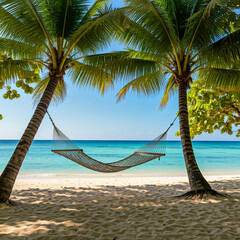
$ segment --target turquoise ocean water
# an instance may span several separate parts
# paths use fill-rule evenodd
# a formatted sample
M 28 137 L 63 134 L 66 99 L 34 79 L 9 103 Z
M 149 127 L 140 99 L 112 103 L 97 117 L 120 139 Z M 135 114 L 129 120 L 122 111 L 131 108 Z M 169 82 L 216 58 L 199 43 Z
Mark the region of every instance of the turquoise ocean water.
M 240 142 L 200 141 L 194 141 L 193 144 L 197 160 L 203 173 L 216 175 L 219 174 L 240 174 Z M 98 174 L 81 166 L 80 166 L 73 162 L 58 155 L 51 152 L 52 141 L 48 140 L 35 140 L 33 143 L 21 169 L 21 174 L 85 174 Z M 162 157 L 160 161 L 156 159 L 142 165 L 120 172 L 123 174 L 141 174 L 165 176 L 170 176 L 175 175 L 179 176 L 185 174 L 185 166 L 181 146 L 181 142 L 175 141 L 165 141 L 166 149 L 166 156 Z M 92 157 L 104 162 L 109 162 L 118 160 L 126 157 L 147 143 L 147 141 L 73 141 L 81 148 L 85 150 L 83 151 Z M 10 157 L 18 141 L 16 140 L 0 140 L 0 172 L 2 172 Z

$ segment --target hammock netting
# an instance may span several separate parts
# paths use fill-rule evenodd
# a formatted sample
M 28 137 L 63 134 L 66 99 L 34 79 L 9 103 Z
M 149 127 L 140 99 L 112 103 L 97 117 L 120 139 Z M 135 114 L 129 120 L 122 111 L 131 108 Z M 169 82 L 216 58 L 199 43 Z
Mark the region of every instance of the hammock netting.
M 98 172 L 110 173 L 122 171 L 132 167 L 134 167 L 147 162 L 165 155 L 165 145 L 163 140 L 165 140 L 168 131 L 173 124 L 171 124 L 169 128 L 162 134 L 152 141 L 148 143 L 136 151 L 131 155 L 121 160 L 109 163 L 104 163 L 93 158 L 89 156 L 81 149 L 71 140 L 58 129 L 53 122 L 50 116 L 49 117 L 52 122 L 54 127 L 53 140 L 53 148 L 52 152 L 62 156 L 71 160 L 85 167 Z

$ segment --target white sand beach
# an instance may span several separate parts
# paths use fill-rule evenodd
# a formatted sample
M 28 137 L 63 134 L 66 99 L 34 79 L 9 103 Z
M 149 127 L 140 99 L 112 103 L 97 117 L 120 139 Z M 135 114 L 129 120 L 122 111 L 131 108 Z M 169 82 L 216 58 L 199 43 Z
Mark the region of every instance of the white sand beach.
M 112 240 L 135 240 L 193 239 L 236 240 L 240 239 L 240 176 L 207 176 L 208 180 L 214 189 L 229 194 L 230 198 L 219 199 L 211 197 L 202 201 L 182 200 L 171 197 L 184 193 L 188 188 L 187 177 L 172 177 L 114 176 L 107 177 L 101 175 L 92 177 L 68 176 L 45 176 L 22 176 L 18 179 L 13 192 L 12 199 L 23 204 L 15 207 L 11 207 L 2 204 L 0 208 L 0 239 L 47 239 Z

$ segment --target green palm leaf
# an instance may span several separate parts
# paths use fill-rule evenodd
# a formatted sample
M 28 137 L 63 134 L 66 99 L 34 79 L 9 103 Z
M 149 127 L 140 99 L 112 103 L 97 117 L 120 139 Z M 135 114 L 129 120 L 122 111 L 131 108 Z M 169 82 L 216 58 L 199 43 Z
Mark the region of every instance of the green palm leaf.
M 84 64 L 82 63 L 75 63 L 75 64 L 68 72 L 69 77 L 71 77 L 76 84 L 85 87 L 93 87 L 98 89 L 101 94 L 105 94 L 104 93 L 109 87 L 113 87 L 113 76 L 102 69 L 102 68 Z
M 25 75 L 26 70 L 32 69 L 36 68 L 36 65 L 23 60 L 13 60 L 12 58 L 8 57 L 2 57 L 1 55 L 0 60 L 0 80 L 5 81 L 6 83 L 10 82 L 15 81 Z
M 177 35 L 180 40 L 183 38 L 185 31 L 186 19 L 189 19 L 190 15 L 191 17 L 193 6 L 193 1 L 175 0 L 158 0 L 160 1 L 156 1 L 163 10 L 167 13 L 168 17 L 171 21 L 175 30 L 176 35 Z M 198 1 L 194 1 L 194 7 L 196 3 L 197 4 Z
M 96 52 L 97 50 L 101 50 L 110 45 L 111 39 L 119 30 L 121 21 L 124 11 L 123 9 L 119 9 L 115 10 L 111 8 L 106 8 L 104 11 L 99 13 L 87 21 L 81 22 L 78 27 L 69 40 L 69 44 L 70 46 L 67 54 L 75 47 L 83 54 L 92 52 Z
M 34 89 L 33 96 L 34 103 L 35 105 L 38 104 L 40 99 L 46 88 L 49 81 L 50 80 L 48 76 L 46 76 L 42 78 L 40 82 L 39 81 Z M 64 81 L 60 81 L 62 82 L 59 82 L 53 96 L 53 100 L 55 103 L 59 103 L 59 102 L 63 101 L 66 96 L 66 85 Z
M 102 54 L 89 56 L 85 58 L 84 57 L 84 62 L 91 64 L 89 65 L 94 65 L 101 66 L 105 69 L 109 71 L 114 75 L 116 76 L 120 76 L 123 78 L 128 78 L 129 76 L 135 78 L 139 77 L 144 74 L 146 74 L 157 71 L 162 67 L 155 62 L 156 61 L 150 60 L 131 58 L 130 55 L 132 53 L 125 51 L 121 51 L 123 52 L 114 52 L 106 54 Z
M 86 21 L 90 19 L 99 12 L 100 12 L 104 11 L 104 7 L 105 7 L 107 2 L 109 1 L 107 0 L 96 0 L 93 4 L 88 10 L 85 15 L 82 19 L 82 22 Z
M 200 71 L 200 76 L 205 82 L 207 87 L 214 86 L 216 86 L 226 90 L 232 90 L 230 91 L 240 92 L 240 70 L 234 70 L 215 68 L 208 68 L 210 69 L 205 69 Z
M 227 66 L 231 66 L 235 63 L 239 62 L 240 60 L 240 30 L 238 30 L 217 41 L 213 44 L 206 48 L 204 48 L 201 52 L 200 50 L 200 55 L 203 59 L 207 57 L 209 64 L 214 65 L 218 65 L 223 66 L 223 65 Z
M 157 6 L 157 4 L 152 1 L 146 0 L 127 0 L 126 2 L 130 9 L 129 11 L 131 15 L 130 15 L 133 20 L 141 25 L 157 38 L 160 42 L 161 44 L 160 46 L 167 50 L 174 49 L 176 48 L 178 42 L 178 38 L 174 30 L 173 24 L 172 23 L 169 19 L 165 11 Z
M 37 11 L 38 6 L 37 1 L 29 0 L 2 0 L 0 3 L 0 16 L 1 14 L 0 28 L 4 30 L 5 35 L 10 37 L 14 35 L 15 37 L 36 45 L 41 45 L 45 43 L 47 32 L 45 28 L 40 15 Z
M 164 84 L 164 80 L 165 80 L 164 76 L 161 70 L 158 71 L 145 74 L 131 81 L 127 84 L 118 92 L 117 97 L 118 95 L 117 101 L 119 101 L 124 98 L 125 98 L 127 93 L 130 92 L 137 92 L 138 95 L 142 94 L 147 95 L 156 93 L 160 91 Z
M 193 14 L 189 19 L 187 25 L 187 30 L 185 33 L 185 38 L 186 44 L 190 44 L 196 47 L 201 47 L 210 44 L 225 32 L 226 20 L 226 15 L 230 16 L 233 12 L 228 8 L 221 6 L 221 0 L 210 0 L 206 1 L 204 0 L 200 0 L 198 6 L 198 7 L 194 9 Z
M 23 42 L 18 41 L 14 39 L 9 39 L 0 37 L 0 52 L 6 52 L 15 58 L 17 57 L 30 58 L 35 59 L 40 58 L 44 56 L 44 53 L 40 51 L 33 45 L 27 44 Z
M 76 28 L 84 16 L 87 11 L 87 1 L 85 0 L 71 0 L 61 1 L 49 0 L 47 1 L 41 1 L 39 5 L 39 7 L 44 14 L 43 15 L 43 19 L 44 23 L 47 27 L 49 32 L 51 32 L 51 33 L 54 38 L 58 38 L 62 37 L 64 39 L 68 39 L 76 29 Z
M 177 92 L 177 88 L 175 84 L 175 80 L 174 76 L 171 76 L 168 81 L 165 87 L 165 91 L 162 99 L 159 106 L 160 109 L 166 107 L 171 96 L 175 94 Z
M 166 51 L 167 53 L 166 45 L 162 45 L 162 42 L 158 39 L 156 35 L 155 35 L 143 26 L 137 22 L 134 21 L 128 18 L 126 18 L 124 22 L 124 26 L 122 31 L 117 36 L 119 41 L 124 43 L 131 47 L 132 48 L 140 50 L 138 51 L 148 52 L 152 52 L 163 55 Z M 147 42 L 148 44 L 145 43 Z
M 226 31 L 226 16 L 227 16 L 233 13 L 229 8 L 223 7 L 218 4 L 222 1 L 218 0 L 200 0 L 197 9 L 195 5 L 193 15 L 189 18 L 183 40 L 184 44 L 187 48 L 186 58 L 184 64 L 184 70 L 186 70 L 187 65 L 190 55 L 191 51 L 196 51 L 209 45 L 213 43 L 223 35 Z

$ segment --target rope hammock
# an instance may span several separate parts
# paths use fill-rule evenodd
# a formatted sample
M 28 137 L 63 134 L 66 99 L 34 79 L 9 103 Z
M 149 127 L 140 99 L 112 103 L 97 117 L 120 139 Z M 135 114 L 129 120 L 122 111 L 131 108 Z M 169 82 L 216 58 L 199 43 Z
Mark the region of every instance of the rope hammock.
M 162 152 L 165 152 L 165 146 L 161 143 L 166 137 L 167 133 L 174 123 L 178 116 L 176 116 L 174 120 L 165 132 L 129 156 L 121 160 L 109 163 L 104 163 L 93 158 L 84 153 L 82 149 L 81 149 L 71 140 L 62 132 L 57 128 L 52 119 L 49 113 L 47 112 L 48 116 L 52 123 L 54 128 L 53 133 L 53 147 L 52 152 L 62 156 L 71 160 L 87 168 L 98 172 L 109 173 L 117 172 L 125 170 L 129 168 L 137 166 L 157 158 L 160 160 L 160 156 L 161 157 L 166 155 Z

